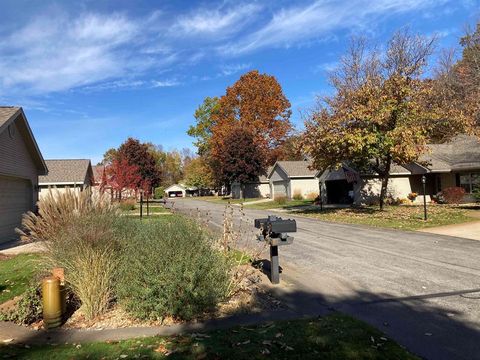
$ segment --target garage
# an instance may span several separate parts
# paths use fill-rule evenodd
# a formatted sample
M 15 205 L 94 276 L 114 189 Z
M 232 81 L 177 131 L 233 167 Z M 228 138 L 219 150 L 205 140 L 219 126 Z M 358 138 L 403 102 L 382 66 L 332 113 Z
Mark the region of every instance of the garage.
M 30 210 L 33 202 L 33 190 L 30 180 L 27 180 L 19 178 L 0 176 L 0 187 L 2 190 L 0 193 L 0 238 L 2 242 L 12 240 L 15 236 L 15 228 L 20 226 L 22 217 L 22 214 Z
M 274 198 L 281 196 L 288 197 L 288 183 L 285 181 L 274 181 L 273 184 L 273 188 Z

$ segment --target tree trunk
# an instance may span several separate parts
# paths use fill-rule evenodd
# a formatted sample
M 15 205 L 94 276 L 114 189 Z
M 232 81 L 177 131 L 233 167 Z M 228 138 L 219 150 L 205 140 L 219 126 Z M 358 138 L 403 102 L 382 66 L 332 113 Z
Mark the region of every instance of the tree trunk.
M 384 206 L 385 198 L 387 194 L 388 184 L 390 175 L 391 161 L 392 160 L 388 159 L 385 165 L 385 167 L 381 183 L 380 202 L 380 210 L 384 210 Z
M 244 199 L 244 184 L 240 183 L 240 199 Z

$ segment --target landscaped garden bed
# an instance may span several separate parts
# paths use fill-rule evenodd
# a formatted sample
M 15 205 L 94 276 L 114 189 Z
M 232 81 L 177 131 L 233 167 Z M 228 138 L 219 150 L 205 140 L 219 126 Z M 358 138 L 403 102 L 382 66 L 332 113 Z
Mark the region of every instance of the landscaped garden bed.
M 231 242 L 232 236 L 227 240 L 218 241 L 204 226 L 181 215 L 140 218 L 121 216 L 118 207 L 97 199 L 92 201 L 82 194 L 79 199 L 72 193 L 48 197 L 40 205 L 40 215 L 29 214 L 24 220 L 23 238 L 30 241 L 42 241 L 46 250 L 42 255 L 22 255 L 3 261 L 5 269 L 5 283 L 23 281 L 17 291 L 7 290 L 13 296 L 20 295 L 32 284 L 29 296 L 8 309 L 1 318 L 40 328 L 41 306 L 38 273 L 48 274 L 50 269 L 59 267 L 65 270 L 65 284 L 68 294 L 67 298 L 68 318 L 63 326 L 70 328 L 112 328 L 134 326 L 168 325 L 193 320 L 203 320 L 247 312 L 254 313 L 278 308 L 278 302 L 270 296 L 262 285 L 263 274 L 251 265 L 250 256 L 237 250 Z M 37 270 L 28 266 L 31 256 L 39 260 Z

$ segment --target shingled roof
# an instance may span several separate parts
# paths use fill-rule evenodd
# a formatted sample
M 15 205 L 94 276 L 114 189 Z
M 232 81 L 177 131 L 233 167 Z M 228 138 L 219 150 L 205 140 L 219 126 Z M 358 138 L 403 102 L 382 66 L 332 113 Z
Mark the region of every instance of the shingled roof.
M 312 170 L 309 168 L 310 162 L 308 161 L 277 161 L 276 164 L 286 172 L 289 177 L 315 177 L 319 170 Z M 273 166 L 268 175 L 270 176 L 273 170 Z
M 9 106 L 1 106 L 0 109 L 0 127 L 6 123 L 11 117 L 17 113 L 20 109 L 19 107 Z
M 59 159 L 55 160 L 46 160 L 49 171 L 48 175 L 39 177 L 39 184 L 51 184 L 70 183 L 83 184 L 89 173 L 92 177 L 92 172 L 90 160 L 86 159 Z
M 454 138 L 449 142 L 442 144 L 434 144 L 428 145 L 430 152 L 421 156 L 419 162 L 424 164 L 430 171 L 434 172 L 457 171 L 475 169 L 480 169 L 480 141 L 476 136 L 460 135 Z

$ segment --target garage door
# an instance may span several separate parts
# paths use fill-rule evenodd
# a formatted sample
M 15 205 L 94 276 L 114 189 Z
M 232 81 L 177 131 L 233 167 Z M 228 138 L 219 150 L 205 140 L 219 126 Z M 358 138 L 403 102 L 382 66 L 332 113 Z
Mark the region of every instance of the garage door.
M 0 176 L 0 243 L 15 239 L 15 228 L 19 226 L 21 223 L 22 214 L 31 209 L 32 203 L 32 187 L 30 181 L 22 179 L 10 177 L 4 177 Z
M 273 182 L 274 192 L 274 197 L 281 196 L 287 196 L 287 182 L 283 181 L 278 181 L 280 182 Z

